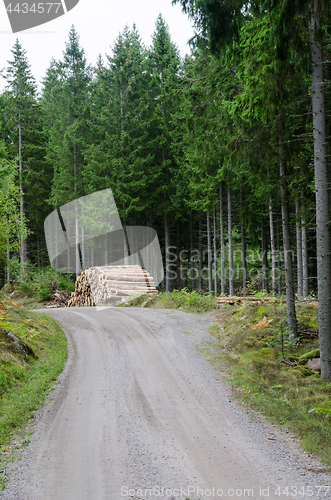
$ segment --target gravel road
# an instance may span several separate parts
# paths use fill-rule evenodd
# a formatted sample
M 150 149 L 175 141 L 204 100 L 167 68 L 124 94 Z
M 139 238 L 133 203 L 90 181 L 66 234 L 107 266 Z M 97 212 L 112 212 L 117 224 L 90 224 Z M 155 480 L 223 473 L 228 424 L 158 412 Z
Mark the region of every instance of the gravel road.
M 156 498 L 201 500 L 226 497 L 241 497 L 277 499 L 291 497 L 306 498 L 331 498 L 331 478 L 315 458 L 305 456 L 290 436 L 280 432 L 233 400 L 224 374 L 217 371 L 195 347 L 211 341 L 208 330 L 212 320 L 207 316 L 197 316 L 176 311 L 130 308 L 104 308 L 66 308 L 46 311 L 62 324 L 69 341 L 69 358 L 64 371 L 48 402 L 37 412 L 31 441 L 20 461 L 14 464 L 8 485 L 0 495 L 4 500 L 108 500 Z

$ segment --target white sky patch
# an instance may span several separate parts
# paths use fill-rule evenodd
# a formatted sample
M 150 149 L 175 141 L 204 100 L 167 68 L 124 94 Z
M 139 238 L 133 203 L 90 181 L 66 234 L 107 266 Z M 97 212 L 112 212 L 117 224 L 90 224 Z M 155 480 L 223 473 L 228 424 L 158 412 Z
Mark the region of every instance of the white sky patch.
M 84 48 L 86 57 L 89 63 L 94 65 L 100 53 L 105 61 L 105 53 L 111 54 L 111 49 L 117 36 L 124 28 L 127 23 L 130 29 L 135 22 L 143 43 L 148 47 L 151 43 L 151 37 L 154 31 L 156 19 L 160 12 L 168 25 L 172 40 L 178 47 L 182 57 L 190 51 L 187 41 L 193 36 L 193 28 L 188 16 L 182 13 L 180 5 L 172 6 L 171 0 L 124 0 L 113 2 L 109 0 L 80 0 L 77 6 L 64 15 L 48 23 L 29 30 L 13 34 L 11 30 L 4 4 L 0 2 L 0 41 L 1 45 L 0 62 L 0 69 L 8 67 L 7 61 L 12 59 L 11 50 L 17 38 L 27 52 L 28 60 L 31 66 L 31 70 L 39 85 L 43 77 L 52 57 L 57 60 L 61 59 L 71 24 L 74 24 L 80 38 L 80 44 Z M 5 81 L 1 78 L 0 89 L 4 89 Z M 12 4 L 13 8 L 18 2 L 14 0 Z

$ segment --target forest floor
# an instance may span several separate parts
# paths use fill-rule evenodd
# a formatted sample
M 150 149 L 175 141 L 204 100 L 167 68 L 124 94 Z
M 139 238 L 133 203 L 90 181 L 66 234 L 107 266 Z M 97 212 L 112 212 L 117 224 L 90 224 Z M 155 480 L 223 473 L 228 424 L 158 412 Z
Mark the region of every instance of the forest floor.
M 0 294 L 0 488 L 5 486 L 7 464 L 13 461 L 14 457 L 20 454 L 29 441 L 29 431 L 24 427 L 29 423 L 33 422 L 35 410 L 41 405 L 52 388 L 58 376 L 62 372 L 67 356 L 67 345 L 66 338 L 62 330 L 49 315 L 37 314 L 23 306 L 21 298 L 13 299 Z

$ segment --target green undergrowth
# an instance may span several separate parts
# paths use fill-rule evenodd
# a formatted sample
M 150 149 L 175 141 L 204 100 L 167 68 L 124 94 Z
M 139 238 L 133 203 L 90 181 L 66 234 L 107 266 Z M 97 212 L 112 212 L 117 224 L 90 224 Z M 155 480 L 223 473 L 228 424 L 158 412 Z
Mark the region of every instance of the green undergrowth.
M 147 295 L 143 295 L 131 299 L 120 306 L 141 307 L 145 307 L 159 309 L 176 309 L 191 313 L 202 313 L 215 310 L 217 306 L 215 297 L 209 294 L 200 294 L 196 291 L 188 292 L 187 289 L 175 290 L 171 292 L 159 292 L 157 296 L 151 297 Z
M 216 324 L 210 328 L 215 341 L 211 346 L 205 349 L 205 353 L 221 371 L 226 369 L 237 396 L 240 401 L 258 410 L 274 423 L 284 426 L 299 438 L 304 449 L 321 457 L 331 467 L 331 422 L 330 418 L 331 396 L 331 384 L 321 381 L 319 373 L 305 366 L 307 359 L 319 357 L 318 344 L 317 309 L 316 303 L 297 304 L 298 321 L 300 337 L 297 342 L 289 342 L 287 333 L 286 308 L 284 304 L 265 304 L 261 306 L 245 305 L 237 307 L 225 306 L 220 310 Z
M 72 293 L 75 289 L 74 277 L 56 271 L 50 267 L 38 268 L 28 262 L 25 264 L 24 273 L 22 272 L 21 265 L 16 257 L 13 257 L 10 262 L 10 271 L 12 283 L 11 287 L 15 290 L 15 295 L 27 296 L 40 302 L 46 300 L 50 300 L 52 292 L 51 289 L 53 283 L 55 283 L 57 290 L 68 290 Z
M 0 294 L 0 447 L 4 450 L 20 427 L 34 417 L 33 411 L 40 407 L 63 368 L 67 355 L 67 348 L 66 337 L 57 323 L 47 315 L 27 310 L 23 305 L 9 299 Z

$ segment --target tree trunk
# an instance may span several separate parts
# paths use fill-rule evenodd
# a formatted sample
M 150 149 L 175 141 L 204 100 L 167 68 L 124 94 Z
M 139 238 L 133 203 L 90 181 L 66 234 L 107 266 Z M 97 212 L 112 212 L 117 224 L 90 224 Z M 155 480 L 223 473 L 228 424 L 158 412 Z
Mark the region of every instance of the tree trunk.
M 23 181 L 23 174 L 22 151 L 22 133 L 21 114 L 21 110 L 19 110 L 19 120 L 18 124 L 19 138 L 19 145 L 18 143 L 19 149 L 19 180 L 20 202 L 20 216 L 21 224 L 23 223 L 24 215 L 24 204 Z M 21 235 L 20 248 L 20 261 L 22 266 L 21 270 L 23 279 L 25 276 L 25 266 L 27 258 L 26 240 Z
M 207 234 L 208 254 L 208 287 L 210 295 L 213 291 L 212 280 L 212 253 L 211 238 L 210 217 L 210 213 L 208 210 L 207 215 Z
M 326 123 L 323 81 L 323 65 L 322 42 L 315 40 L 315 32 L 319 30 L 320 24 L 320 14 L 318 0 L 313 0 L 310 30 L 312 66 L 312 101 L 313 123 L 314 151 L 315 188 L 316 196 L 317 258 L 318 302 L 318 314 L 319 338 L 321 361 L 321 378 L 325 381 L 331 381 L 331 273 L 330 224 L 330 213 L 328 193 L 328 182 L 326 140 Z
M 6 283 L 10 283 L 10 271 L 9 267 L 10 255 L 9 245 L 9 241 L 7 238 L 7 252 L 6 250 L 7 255 L 6 272 Z
M 193 215 L 191 211 L 190 216 L 190 268 L 191 288 L 192 292 L 195 288 L 195 278 L 194 274 L 195 270 L 193 258 L 194 243 L 193 238 Z
M 170 269 L 170 261 L 169 256 L 170 244 L 169 223 L 168 219 L 168 215 L 169 214 L 165 213 L 164 225 L 165 231 L 165 251 L 166 277 L 166 292 L 170 292 L 171 290 Z
M 228 188 L 228 234 L 229 256 L 229 295 L 232 296 L 234 295 L 234 279 L 233 258 L 233 249 L 232 226 L 232 217 L 231 194 L 231 190 L 229 186 Z
M 269 216 L 270 238 L 271 250 L 272 272 L 272 289 L 275 294 L 277 291 L 276 270 L 276 247 L 275 243 L 274 224 L 272 208 L 272 200 L 270 197 L 269 202 Z
M 202 222 L 201 211 L 199 214 L 199 291 L 202 292 L 203 288 L 203 271 L 202 252 Z
M 37 266 L 39 270 L 40 267 L 40 242 L 39 231 L 38 229 L 37 236 Z
M 281 295 L 282 293 L 282 266 L 281 255 L 280 236 L 280 231 L 279 224 L 277 221 L 277 268 L 278 274 L 277 278 L 278 290 L 278 294 Z
M 123 253 L 124 257 L 123 262 L 124 260 L 124 265 L 128 265 L 129 263 L 130 249 L 126 226 L 127 226 L 126 218 L 124 216 L 123 218 L 123 237 L 124 235 L 123 242 Z
M 176 251 L 176 263 L 177 283 L 177 287 L 179 291 L 182 287 L 181 272 L 182 269 L 180 259 L 180 225 L 178 220 L 177 222 L 177 232 Z
M 221 255 L 221 294 L 225 294 L 226 279 L 225 272 L 225 246 L 224 225 L 224 219 L 223 204 L 222 187 L 222 183 L 220 186 L 220 233 Z
M 76 211 L 75 226 L 75 239 L 76 247 L 75 245 L 76 251 L 76 278 L 80 275 L 81 271 L 82 271 L 80 263 L 80 252 L 79 233 L 79 223 L 77 213 Z
M 269 293 L 268 272 L 268 266 L 267 245 L 267 240 L 266 229 L 264 223 L 262 222 L 261 234 L 262 252 L 262 289 Z
M 303 289 L 303 296 L 307 297 L 309 295 L 309 291 L 308 268 L 308 258 L 307 237 L 307 233 L 306 220 L 304 215 L 302 215 L 301 220 L 301 225 L 302 247 L 302 267 Z M 301 206 L 302 214 L 304 214 L 304 202 L 303 204 L 304 196 L 301 192 Z
M 213 239 L 214 253 L 214 293 L 216 297 L 217 295 L 217 246 L 217 237 L 216 218 L 216 206 L 214 202 L 213 209 L 213 221 L 214 235 Z
M 243 282 L 243 291 L 242 293 L 244 297 L 246 296 L 247 274 L 247 266 L 246 245 L 245 223 L 245 222 L 243 214 L 243 208 L 242 189 L 240 192 L 241 218 L 241 238 L 242 256 L 242 260 Z
M 297 292 L 299 297 L 303 297 L 303 277 L 302 254 L 302 237 L 301 224 L 300 211 L 299 198 L 297 198 L 295 203 L 296 211 L 296 236 L 297 258 Z
M 298 337 L 297 321 L 295 303 L 293 279 L 292 266 L 292 260 L 290 240 L 290 231 L 287 196 L 286 177 L 286 168 L 283 139 L 283 123 L 282 118 L 280 118 L 279 127 L 279 143 L 280 175 L 280 190 L 281 198 L 282 220 L 284 254 L 286 290 L 287 308 L 287 314 L 289 335 L 289 339 L 292 341 Z

